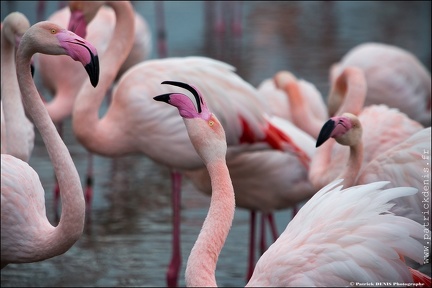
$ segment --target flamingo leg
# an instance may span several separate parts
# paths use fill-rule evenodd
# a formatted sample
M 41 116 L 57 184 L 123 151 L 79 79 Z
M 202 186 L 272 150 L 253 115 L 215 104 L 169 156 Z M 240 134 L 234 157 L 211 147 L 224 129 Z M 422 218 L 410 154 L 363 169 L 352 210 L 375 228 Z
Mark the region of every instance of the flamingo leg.
M 251 209 L 250 214 L 250 234 L 249 253 L 248 266 L 246 278 L 247 283 L 250 279 L 253 273 L 255 265 L 255 235 L 256 211 Z
M 87 154 L 88 163 L 87 167 L 86 182 L 86 187 L 84 197 L 85 195 L 86 206 L 86 210 L 88 214 L 91 210 L 91 206 L 93 195 L 93 154 L 89 152 Z
M 231 22 L 232 24 L 231 29 L 232 27 L 232 32 L 233 32 L 235 36 L 241 36 L 242 32 L 242 1 L 231 1 L 232 8 L 233 14 Z
M 266 227 L 265 223 L 267 214 L 265 213 L 261 213 L 261 221 L 260 246 L 260 250 L 261 256 L 265 252 L 267 248 L 266 241 Z
M 37 9 L 36 14 L 37 12 L 37 22 L 39 22 L 45 20 L 45 14 L 44 16 L 46 5 L 45 1 L 43 1 L 39 0 L 37 5 Z
M 267 215 L 271 230 L 273 238 L 273 242 L 275 242 L 279 236 L 278 232 L 277 231 L 276 222 L 275 224 L 274 214 L 272 213 L 268 213 Z
M 292 216 L 292 220 L 294 218 L 297 213 L 298 213 L 299 209 L 297 204 L 295 204 L 293 208 Z
M 164 2 L 162 1 L 155 1 L 156 9 L 156 15 L 157 15 L 156 19 L 157 23 L 157 32 L 158 50 L 159 58 L 166 58 L 167 56 L 166 32 L 165 26 L 164 13 Z
M 181 176 L 180 172 L 176 171 L 171 171 L 172 185 L 172 199 L 173 221 L 173 229 L 172 252 L 172 256 L 171 261 L 168 267 L 167 274 L 166 273 L 168 287 L 177 287 L 178 281 L 178 277 L 181 264 L 180 238 L 180 211 L 181 189 Z

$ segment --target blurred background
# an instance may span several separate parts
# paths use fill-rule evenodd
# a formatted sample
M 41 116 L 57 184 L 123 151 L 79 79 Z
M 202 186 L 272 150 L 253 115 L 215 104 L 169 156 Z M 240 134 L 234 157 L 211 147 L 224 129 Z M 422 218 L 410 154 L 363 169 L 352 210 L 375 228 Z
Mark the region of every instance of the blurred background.
M 325 98 L 329 89 L 328 73 L 331 64 L 338 61 L 349 50 L 360 43 L 369 42 L 380 42 L 395 45 L 412 52 L 431 71 L 431 1 L 225 1 L 161 1 L 164 13 L 168 57 L 199 55 L 218 59 L 235 66 L 239 75 L 254 86 L 258 86 L 264 79 L 272 77 L 277 71 L 288 70 L 314 84 Z M 122 157 L 112 159 L 94 156 L 94 197 L 91 218 L 81 238 L 66 254 L 38 263 L 16 265 L 10 264 L 1 271 L 1 287 L 73 286 L 166 286 L 165 273 L 171 254 L 171 191 L 169 170 L 156 164 L 144 156 Z M 247 253 L 249 226 L 249 211 L 237 209 L 232 229 L 218 262 L 216 277 L 219 286 L 244 286 L 247 263 Z M 184 287 L 184 268 L 191 248 L 198 234 L 208 209 L 209 198 L 201 194 L 185 178 L 182 189 L 182 267 L 179 284 Z M 35 145 L 30 164 L 38 173 L 46 192 L 46 203 L 48 218 L 54 222 L 52 191 L 54 187 L 53 169 L 42 141 L 37 133 Z M 133 1 L 134 7 L 147 21 L 153 34 L 153 46 L 151 58 L 158 58 L 157 43 L 158 21 L 163 18 L 158 14 L 156 1 Z M 38 1 L 1 1 L 1 20 L 14 10 L 24 13 L 32 25 L 38 20 L 37 9 Z M 74 139 L 69 120 L 64 124 L 65 140 L 80 174 L 84 178 L 87 161 L 85 149 Z M 291 210 L 276 212 L 278 229 L 281 233 L 291 218 Z M 46 19 L 63 4 L 56 1 L 47 1 L 42 16 Z M 225 31 L 216 30 L 218 18 L 226 19 Z M 233 30 L 230 23 L 241 24 L 241 32 Z M 34 79 L 39 86 L 37 70 Z

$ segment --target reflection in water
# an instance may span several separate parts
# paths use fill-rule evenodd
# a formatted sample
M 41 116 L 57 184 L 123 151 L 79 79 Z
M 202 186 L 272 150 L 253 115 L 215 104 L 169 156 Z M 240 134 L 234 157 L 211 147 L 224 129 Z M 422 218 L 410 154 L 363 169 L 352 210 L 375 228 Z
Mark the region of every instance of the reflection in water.
M 419 1 L 399 2 L 375 1 L 276 1 L 242 2 L 242 33 L 239 38 L 229 28 L 222 33 L 215 33 L 216 14 L 211 12 L 216 2 L 201 1 L 177 2 L 164 2 L 169 56 L 203 55 L 225 61 L 236 67 L 239 75 L 255 86 L 279 70 L 289 70 L 299 77 L 314 83 L 325 98 L 329 88 L 328 79 L 328 68 L 354 46 L 365 41 L 377 41 L 397 45 L 415 53 L 430 71 L 430 2 Z M 1 283 L 3 287 L 26 286 L 165 286 L 165 272 L 171 256 L 171 194 L 170 171 L 141 155 L 111 159 L 94 156 L 94 197 L 90 214 L 82 238 L 64 255 L 38 263 L 10 265 L 1 271 Z M 218 262 L 216 277 L 220 286 L 241 286 L 245 284 L 249 214 L 246 210 L 237 209 L 232 229 Z M 199 232 L 209 205 L 209 198 L 196 191 L 188 181 L 184 180 L 182 190 L 182 267 L 179 284 L 184 286 L 184 270 L 188 254 Z M 54 224 L 52 191 L 54 187 L 53 169 L 40 136 L 38 134 L 30 164 L 38 173 L 46 192 L 48 219 Z M 70 120 L 64 126 L 65 140 L 84 183 L 87 164 L 87 154 L 71 133 Z M 36 2 L 2 1 L 2 20 L 13 7 L 27 15 L 31 23 L 35 22 Z M 133 6 L 149 21 L 152 32 L 156 35 L 156 10 L 152 1 L 136 1 Z M 276 214 L 279 232 L 284 230 L 290 218 L 290 211 L 283 211 Z M 47 2 L 47 16 L 57 8 L 57 2 Z M 157 57 L 155 45 L 152 57 Z

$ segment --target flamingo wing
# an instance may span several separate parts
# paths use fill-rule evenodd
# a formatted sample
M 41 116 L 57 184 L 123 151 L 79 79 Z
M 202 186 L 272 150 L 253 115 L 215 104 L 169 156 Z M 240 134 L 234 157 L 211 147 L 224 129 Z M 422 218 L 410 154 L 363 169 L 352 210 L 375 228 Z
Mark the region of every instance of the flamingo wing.
M 259 260 L 248 286 L 323 286 L 335 285 L 340 287 L 350 285 L 350 282 L 398 281 L 407 283 L 413 280 L 409 269 L 399 256 L 401 254 L 421 263 L 423 262 L 423 246 L 420 240 L 424 237 L 423 226 L 409 219 L 389 214 L 388 211 L 391 206 L 388 202 L 396 198 L 415 194 L 417 189 L 405 187 L 382 189 L 388 182 L 384 181 L 351 187 L 343 190 L 338 185 L 342 180 L 335 180 L 315 194 L 300 210 L 281 235 Z

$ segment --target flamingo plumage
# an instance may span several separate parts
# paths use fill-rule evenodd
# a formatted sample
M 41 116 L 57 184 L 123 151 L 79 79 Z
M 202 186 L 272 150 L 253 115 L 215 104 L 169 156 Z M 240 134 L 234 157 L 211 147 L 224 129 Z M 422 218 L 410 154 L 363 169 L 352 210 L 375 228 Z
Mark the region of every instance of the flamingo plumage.
M 388 202 L 393 199 L 418 193 L 415 188 L 403 187 L 382 189 L 389 181 L 383 181 L 342 189 L 341 180 L 335 180 L 316 193 L 301 209 L 282 234 L 259 259 L 252 277 L 246 286 L 331 286 L 335 285 L 346 286 L 353 282 L 413 282 L 412 271 L 401 258 L 408 257 L 422 264 L 424 246 L 422 242 L 425 232 L 423 225 L 407 218 L 396 216 L 387 211 L 392 206 Z M 216 116 L 205 105 L 205 101 L 199 93 L 196 94 L 198 109 L 186 95 L 179 93 L 168 93 L 153 98 L 158 101 L 162 101 L 177 107 L 192 143 L 207 168 L 211 178 L 212 194 L 209 211 L 189 256 L 185 274 L 187 286 L 203 287 L 208 286 L 216 287 L 215 271 L 219 255 L 231 227 L 235 208 L 235 195 L 226 161 L 227 144 L 223 126 Z
M 22 37 L 30 26 L 29 22 L 25 15 L 19 12 L 11 12 L 4 20 L 1 31 L 1 60 L 2 64 L 1 75 L 1 124 L 2 126 L 1 153 L 12 155 L 28 163 L 33 150 L 35 135 L 33 123 L 28 118 L 24 110 L 21 98 L 21 94 L 18 83 L 16 72 L 16 64 L 15 62 L 16 50 Z
M 69 31 L 51 22 L 45 21 L 34 24 L 28 29 L 23 36 L 17 51 L 16 62 L 18 81 L 25 110 L 31 117 L 40 133 L 45 144 L 61 188 L 62 211 L 60 221 L 56 227 L 50 224 L 45 213 L 44 190 L 37 173 L 25 162 L 15 157 L 5 154 L 1 154 L 1 268 L 10 263 L 26 263 L 40 261 L 63 254 L 77 241 L 83 232 L 85 215 L 85 202 L 79 176 L 77 170 L 66 146 L 59 135 L 40 97 L 35 85 L 29 68 L 33 54 L 38 53 L 45 53 L 53 55 L 68 55 L 75 60 L 80 62 L 87 69 L 92 85 L 97 85 L 99 73 L 99 69 L 96 49 L 88 42 Z
M 367 106 L 374 104 L 384 104 L 398 109 L 426 127 L 431 126 L 431 77 L 430 73 L 414 54 L 398 46 L 375 42 L 367 42 L 354 47 L 345 54 L 339 62 L 333 64 L 330 69 L 330 80 L 333 87 L 337 78 L 343 71 L 346 67 L 356 67 L 362 70 L 365 76 L 367 84 L 367 94 L 364 105 Z M 337 103 L 340 96 L 335 89 L 329 93 L 328 101 Z M 329 105 L 329 115 L 334 117 L 339 105 Z M 336 102 L 331 99 L 336 97 Z

